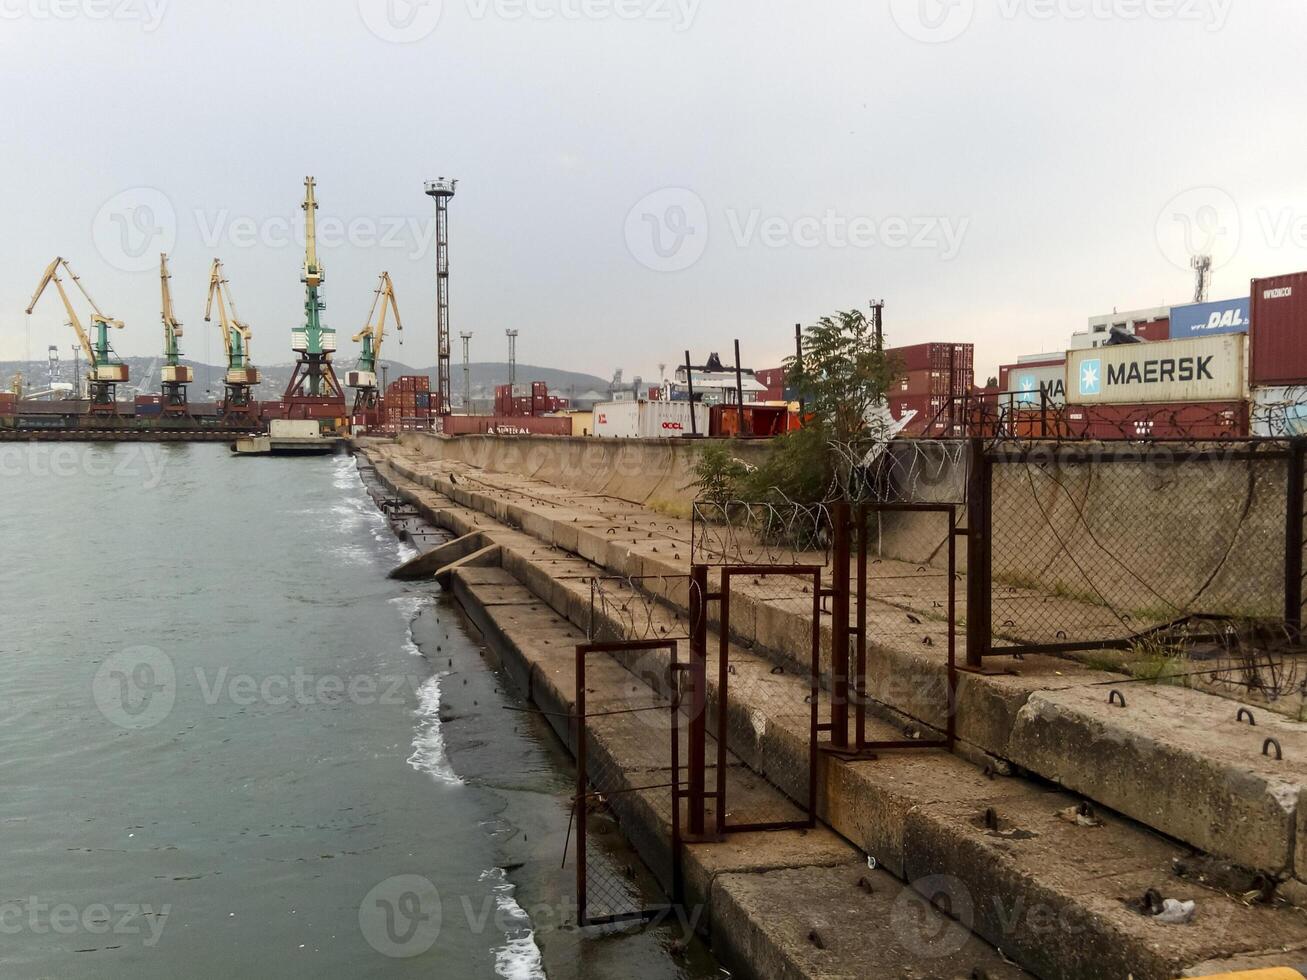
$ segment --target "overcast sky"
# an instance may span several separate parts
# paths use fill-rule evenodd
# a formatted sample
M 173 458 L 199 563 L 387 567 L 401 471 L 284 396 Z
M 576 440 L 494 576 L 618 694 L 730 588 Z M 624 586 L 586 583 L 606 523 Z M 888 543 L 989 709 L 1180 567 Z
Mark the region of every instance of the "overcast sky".
M 657 365 L 743 342 L 746 366 L 769 367 L 792 349 L 793 324 L 883 297 L 890 342 L 975 341 L 981 377 L 1020 354 L 1060 349 L 1092 314 L 1186 301 L 1193 287 L 1187 253 L 1206 244 L 1217 256 L 1214 298 L 1247 295 L 1249 277 L 1307 269 L 1307 76 L 1300 57 L 1307 19 L 1302 0 L 678 0 L 187 0 L 0 0 L 0 90 L 6 134 L 0 165 L 0 358 L 44 357 L 47 344 L 74 342 L 52 293 L 28 320 L 22 313 L 47 261 L 64 254 L 106 312 L 128 323 L 113 339 L 121 355 L 153 355 L 161 345 L 157 253 L 169 250 L 185 355 L 217 363 L 221 337 L 202 320 L 209 261 L 221 255 L 259 364 L 290 361 L 290 330 L 302 321 L 300 206 L 305 174 L 317 177 L 328 323 L 341 333 L 339 363 L 350 363 L 379 272 L 390 270 L 407 328 L 388 356 L 414 364 L 434 364 L 434 221 L 422 181 L 442 175 L 461 179 L 450 211 L 453 332 L 473 331 L 473 360 L 505 360 L 505 328 L 518 328 L 520 361 L 600 373 L 657 376 Z

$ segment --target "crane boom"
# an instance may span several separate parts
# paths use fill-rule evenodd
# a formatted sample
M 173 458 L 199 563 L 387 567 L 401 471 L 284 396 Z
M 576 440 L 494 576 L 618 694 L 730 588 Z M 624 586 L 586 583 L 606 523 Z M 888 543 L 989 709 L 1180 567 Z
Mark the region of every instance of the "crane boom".
M 160 253 L 161 308 L 164 330 L 165 350 L 169 364 L 176 364 L 178 353 L 176 339 L 184 334 L 183 323 L 176 318 L 171 291 L 169 283 L 171 276 L 167 266 L 167 253 Z
M 214 304 L 216 299 L 219 318 L 229 370 L 248 368 L 252 330 L 248 325 L 239 319 L 228 281 L 223 274 L 221 259 L 215 258 L 211 266 L 210 281 L 204 320 L 211 323 Z
M 398 308 L 392 280 L 388 272 L 382 272 L 379 278 L 379 283 L 374 293 L 374 300 L 363 328 L 351 338 L 355 342 L 362 342 L 363 348 L 359 364 L 359 370 L 371 372 L 375 370 L 376 361 L 380 358 L 388 314 L 393 312 L 396 332 L 402 332 L 402 322 Z
M 48 266 L 25 312 L 30 315 L 47 287 L 53 282 L 61 299 L 68 317 L 68 323 L 74 330 L 81 346 L 93 368 L 107 361 L 111 355 L 108 345 L 106 327 L 124 328 L 123 322 L 106 316 L 100 309 L 67 261 L 62 256 L 57 256 Z M 84 328 L 59 275 L 60 266 L 64 269 L 69 277 L 92 307 L 91 325 L 99 330 L 95 345 Z

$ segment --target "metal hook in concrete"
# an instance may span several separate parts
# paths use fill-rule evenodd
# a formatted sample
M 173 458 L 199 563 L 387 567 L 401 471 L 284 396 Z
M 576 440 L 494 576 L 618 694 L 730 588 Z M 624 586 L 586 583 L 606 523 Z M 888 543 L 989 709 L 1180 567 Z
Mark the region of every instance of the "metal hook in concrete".
M 1114 689 L 1109 692 L 1109 704 L 1118 703 L 1120 707 L 1125 708 L 1126 706 L 1126 701 L 1123 694 L 1118 690 Z
M 1269 757 L 1269 749 L 1273 746 L 1276 752 L 1276 761 L 1283 761 L 1283 755 L 1280 743 L 1274 738 L 1267 737 L 1263 745 L 1262 754 Z
M 1236 716 L 1236 721 L 1243 721 L 1246 719 L 1250 726 L 1255 726 L 1256 722 L 1253 714 L 1249 708 L 1241 707 Z

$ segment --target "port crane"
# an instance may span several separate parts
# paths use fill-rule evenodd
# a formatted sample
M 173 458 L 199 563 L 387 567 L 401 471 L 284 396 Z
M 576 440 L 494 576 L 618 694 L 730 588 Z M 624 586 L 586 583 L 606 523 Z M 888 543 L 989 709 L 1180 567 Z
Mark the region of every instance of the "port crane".
M 348 372 L 346 378 L 347 386 L 356 389 L 353 410 L 355 414 L 376 409 L 378 400 L 377 364 L 380 357 L 388 314 L 393 312 L 396 332 L 402 333 L 402 323 L 390 274 L 383 271 L 380 275 L 378 285 L 374 293 L 374 300 L 363 328 L 352 337 L 353 342 L 362 342 L 362 350 L 355 370 Z
M 123 329 L 123 321 L 109 317 L 103 313 L 66 260 L 58 255 L 48 266 L 26 310 L 29 316 L 49 285 L 53 283 L 61 299 L 68 317 L 68 324 L 74 329 L 81 347 L 88 357 L 88 387 L 91 412 L 116 414 L 116 386 L 129 380 L 128 366 L 117 357 L 109 342 L 109 328 Z M 62 269 L 92 307 L 90 325 L 95 335 L 93 341 L 86 331 L 73 305 L 60 275 Z
M 193 381 L 192 368 L 180 364 L 180 352 L 177 339 L 183 335 L 183 324 L 175 317 L 166 253 L 160 253 L 161 312 L 164 335 L 164 364 L 161 369 L 162 415 L 187 415 L 187 384 Z
M 311 176 L 305 178 L 305 199 L 304 203 L 306 248 L 301 280 L 306 286 L 304 326 L 292 331 L 292 348 L 299 356 L 284 394 L 288 417 L 301 419 L 343 417 L 345 413 L 344 395 L 331 362 L 332 355 L 336 348 L 335 330 L 322 324 L 321 314 L 325 306 L 320 290 L 326 276 L 316 250 L 316 215 L 315 180 Z
M 257 416 L 257 405 L 251 397 L 251 388 L 260 382 L 259 370 L 250 363 L 250 341 L 252 334 L 250 327 L 239 318 L 220 259 L 215 258 L 212 263 L 204 321 L 211 323 L 215 302 L 222 334 L 227 363 L 224 379 L 224 395 L 222 405 L 222 415 L 226 420 L 236 422 L 244 421 L 253 422 Z

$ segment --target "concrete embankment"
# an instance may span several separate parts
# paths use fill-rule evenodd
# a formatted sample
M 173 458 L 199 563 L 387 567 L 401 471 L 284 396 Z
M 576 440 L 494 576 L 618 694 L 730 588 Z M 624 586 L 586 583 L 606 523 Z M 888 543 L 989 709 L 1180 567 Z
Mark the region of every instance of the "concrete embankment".
M 1241 895 L 1254 882 L 1170 840 L 1185 837 L 1207 852 L 1237 851 L 1266 872 L 1293 866 L 1299 780 L 1296 769 L 1251 761 L 1239 747 L 1250 735 L 1201 706 L 1235 705 L 1184 689 L 1131 692 L 1131 702 L 1157 715 L 1155 696 L 1180 698 L 1168 709 L 1179 728 L 1150 731 L 1149 718 L 1106 705 L 1106 676 L 1063 662 L 1028 657 L 1015 677 L 967 677 L 959 696 L 959 729 L 976 759 L 993 758 L 992 770 L 1005 771 L 1014 761 L 1055 783 L 1091 794 L 1103 805 L 1087 827 L 1073 819 L 1082 798 L 1040 781 L 988 777 L 979 767 L 942 752 L 853 763 L 822 760 L 820 815 L 835 831 L 906 881 L 946 881 L 962 890 L 971 927 L 1031 971 L 1046 977 L 1172 977 L 1248 957 L 1307 947 L 1307 928 L 1299 912 L 1279 904 L 1248 904 Z M 686 571 L 688 528 L 634 504 L 414 452 L 385 446 L 393 478 L 455 533 L 481 532 L 500 546 L 500 566 L 573 625 L 584 628 L 590 616 L 588 578 L 598 573 L 668 576 L 667 598 L 674 607 L 680 598 L 671 582 Z M 923 621 L 913 646 L 876 645 L 876 694 L 918 728 L 939 722 L 941 625 Z M 746 591 L 734 632 L 739 643 L 785 663 L 799 660 L 804 617 L 772 608 Z M 745 763 L 798 757 L 805 750 L 804 738 L 734 687 L 727 711 L 765 720 L 757 746 L 735 746 Z M 1164 925 L 1133 908 L 1149 889 L 1198 903 L 1195 922 L 1187 926 Z M 924 593 L 878 604 L 872 624 L 884 637 L 904 639 L 903 616 Z M 1289 726 L 1282 733 L 1288 758 L 1295 755 L 1302 733 Z M 1227 745 L 1227 756 L 1209 748 L 1209 741 Z

